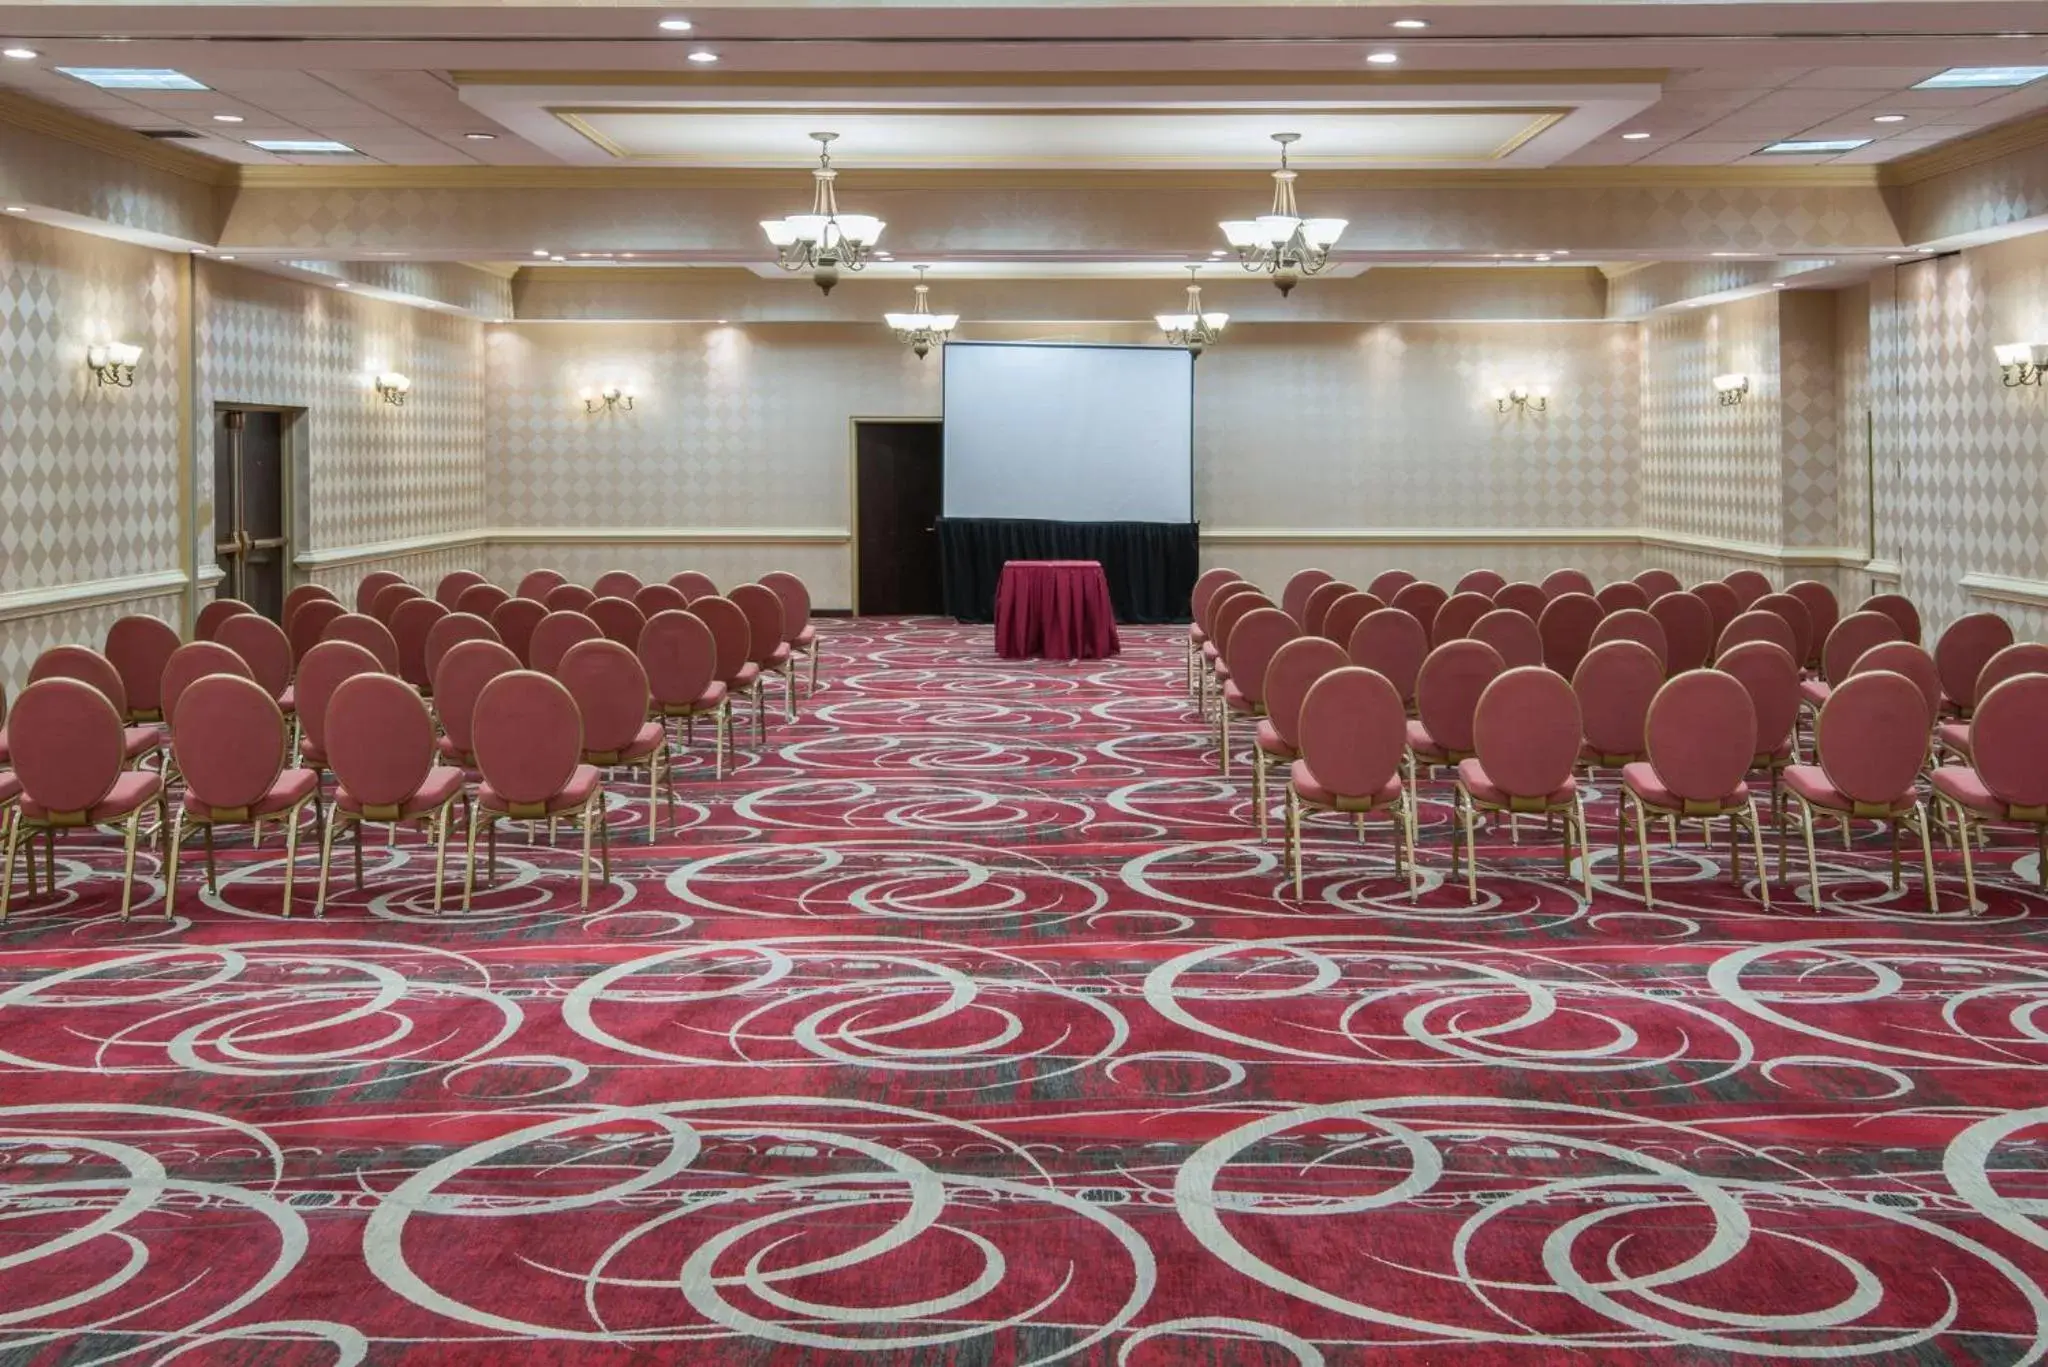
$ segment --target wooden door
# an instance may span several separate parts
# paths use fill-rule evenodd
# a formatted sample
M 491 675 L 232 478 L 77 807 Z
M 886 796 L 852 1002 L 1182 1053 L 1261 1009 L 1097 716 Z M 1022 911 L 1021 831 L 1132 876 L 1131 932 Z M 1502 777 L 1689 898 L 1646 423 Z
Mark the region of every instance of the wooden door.
M 285 487 L 284 414 L 279 410 L 223 409 L 217 412 L 214 491 L 216 558 L 225 575 L 217 596 L 241 600 L 275 621 L 281 619 L 290 552 L 286 518 Z
M 862 614 L 937 614 L 943 610 L 942 572 L 936 525 L 942 510 L 942 427 L 938 421 L 856 421 L 855 460 L 858 573 L 855 609 Z

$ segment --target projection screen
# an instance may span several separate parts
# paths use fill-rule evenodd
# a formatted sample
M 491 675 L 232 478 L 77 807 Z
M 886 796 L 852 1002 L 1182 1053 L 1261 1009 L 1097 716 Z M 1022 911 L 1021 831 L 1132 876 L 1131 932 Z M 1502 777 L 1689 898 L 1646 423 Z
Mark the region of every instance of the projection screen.
M 949 518 L 1018 518 L 1076 522 L 1150 522 L 1183 524 L 1193 522 L 1193 356 L 1183 349 L 1170 347 L 956 342 L 943 348 L 944 513 Z

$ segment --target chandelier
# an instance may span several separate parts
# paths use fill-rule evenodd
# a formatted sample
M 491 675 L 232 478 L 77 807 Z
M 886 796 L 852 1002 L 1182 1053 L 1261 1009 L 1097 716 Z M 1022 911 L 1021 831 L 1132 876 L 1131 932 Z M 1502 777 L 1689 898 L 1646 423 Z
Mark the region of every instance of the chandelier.
M 1156 320 L 1170 345 L 1184 347 L 1198 357 L 1206 347 L 1219 341 L 1228 316 L 1224 312 L 1204 311 L 1197 277 L 1200 266 L 1189 265 L 1191 281 L 1186 293 L 1185 309 L 1182 313 L 1156 315 Z
M 959 321 L 957 314 L 935 314 L 930 311 L 927 285 L 923 282 L 927 266 L 915 266 L 918 278 L 915 305 L 911 312 L 885 312 L 885 321 L 894 331 L 899 340 L 909 345 L 913 353 L 922 360 L 934 345 L 944 343 Z
M 808 270 L 822 291 L 828 294 L 839 281 L 841 269 L 860 271 L 886 224 L 872 215 L 838 213 L 834 188 L 837 171 L 832 167 L 829 147 L 839 134 L 816 131 L 809 136 L 820 144 L 819 167 L 814 172 L 814 198 L 810 212 L 762 222 L 761 227 L 778 251 L 778 265 L 791 272 Z
M 1220 226 L 1247 271 L 1268 273 L 1284 297 L 1302 277 L 1316 274 L 1327 264 L 1329 252 L 1348 224 L 1346 220 L 1333 218 L 1301 218 L 1297 207 L 1294 184 L 1297 174 L 1288 166 L 1288 146 L 1300 138 L 1299 133 L 1275 133 L 1272 138 L 1281 148 L 1280 168 L 1272 173 L 1275 184 L 1272 211 L 1255 219 L 1223 221 Z

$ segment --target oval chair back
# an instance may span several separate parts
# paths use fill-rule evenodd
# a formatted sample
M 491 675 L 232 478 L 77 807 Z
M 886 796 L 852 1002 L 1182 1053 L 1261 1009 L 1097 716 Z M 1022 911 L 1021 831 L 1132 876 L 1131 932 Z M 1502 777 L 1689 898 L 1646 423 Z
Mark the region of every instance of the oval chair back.
M 687 607 L 687 600 L 681 592 L 666 582 L 644 585 L 634 596 L 633 603 L 649 621 L 663 611 L 684 611 Z
M 633 602 L 625 597 L 599 597 L 591 606 L 586 615 L 596 622 L 606 638 L 623 645 L 630 651 L 636 649 L 640 635 L 645 626 L 646 617 Z
M 1652 603 L 1665 594 L 1683 590 L 1683 584 L 1677 575 L 1664 568 L 1653 567 L 1643 570 L 1633 577 L 1633 582 L 1643 589 Z
M 1541 664 L 1543 655 L 1541 634 L 1534 619 L 1519 611 L 1503 608 L 1495 608 L 1482 616 L 1474 623 L 1469 635 L 1471 639 L 1483 641 L 1494 648 L 1508 669 Z
M 783 607 L 785 641 L 795 642 L 802 638 L 810 623 L 812 604 L 808 587 L 796 574 L 786 571 L 774 571 L 762 576 L 759 582 L 776 594 Z
M 1867 598 L 1858 608 L 1858 612 L 1875 611 L 1890 617 L 1898 626 L 1901 634 L 1900 638 L 1918 645 L 1922 638 L 1922 623 L 1918 610 L 1908 598 L 1899 593 L 1880 593 Z
M 484 576 L 473 570 L 459 569 L 443 575 L 437 583 L 433 598 L 451 612 L 458 611 L 462 594 L 470 588 L 487 583 Z
M 511 651 L 494 639 L 471 639 L 455 642 L 439 661 L 435 679 L 435 709 L 442 726 L 441 754 L 457 763 L 473 762 L 473 717 L 477 699 L 490 680 L 521 668 Z
M 514 596 L 495 584 L 484 583 L 471 586 L 462 593 L 455 606 L 455 611 L 475 616 L 490 621 L 501 606 Z
M 1594 633 L 1604 619 L 1605 613 L 1592 595 L 1573 591 L 1553 597 L 1537 621 L 1544 648 L 1544 664 L 1569 678 L 1591 644 Z
M 1768 593 L 1758 597 L 1747 610 L 1772 612 L 1783 620 L 1791 631 L 1795 644 L 1793 652 L 1795 659 L 1805 659 L 1811 654 L 1815 645 L 1811 616 L 1800 598 L 1784 593 Z
M 1659 620 L 1645 609 L 1625 608 L 1611 612 L 1597 624 L 1590 638 L 1589 649 L 1614 641 L 1628 640 L 1644 645 L 1655 654 L 1661 667 L 1668 670 L 1669 650 L 1667 637 Z
M 1967 716 L 1978 700 L 1978 680 L 1986 665 L 1997 653 L 2014 642 L 2014 632 L 2009 623 L 1995 613 L 1981 612 L 1964 615 L 1952 622 L 1938 639 L 1934 656 L 1944 695 L 1960 713 Z
M 1702 600 L 1708 608 L 1712 622 L 1712 630 L 1709 636 L 1710 645 L 1743 608 L 1740 596 L 1731 586 L 1719 581 L 1704 581 L 1693 586 L 1689 591 Z
M 592 591 L 597 598 L 614 597 L 630 601 L 644 584 L 636 574 L 621 570 L 613 570 L 602 574 L 591 584 Z
M 1731 675 L 1701 668 L 1674 677 L 1665 683 L 1652 701 L 1645 727 L 1645 746 L 1659 782 L 1677 804 L 1719 805 L 1742 785 L 1757 752 L 1757 719 L 1746 688 Z
M 1988 695 L 1990 691 L 2008 679 L 2031 673 L 2048 673 L 2048 645 L 2032 642 L 2014 644 L 1999 651 L 1987 662 L 1979 674 L 1977 684 L 1977 695 L 1980 699 Z
M 750 629 L 750 660 L 765 671 L 779 663 L 776 656 L 786 640 L 781 601 L 772 591 L 759 584 L 750 583 L 737 586 L 726 596 L 746 613 Z
M 552 568 L 539 568 L 525 573 L 516 587 L 516 596 L 544 605 L 548 594 L 555 588 L 567 582 L 566 576 Z
M 1388 602 L 1392 609 L 1405 612 L 1414 617 L 1422 627 L 1426 635 L 1432 631 L 1437 614 L 1449 597 L 1445 590 L 1433 583 L 1417 580 L 1402 587 Z
M 1198 624 L 1203 620 L 1205 610 L 1210 599 L 1224 584 L 1237 581 L 1242 577 L 1234 570 L 1219 567 L 1208 570 L 1199 575 L 1191 591 L 1190 600 L 1190 610 L 1191 620 Z
M 1477 592 L 1468 591 L 1452 594 L 1438 610 L 1430 626 L 1432 645 L 1441 645 L 1449 641 L 1469 637 L 1472 628 L 1481 617 L 1494 610 L 1492 598 Z
M 1552 571 L 1539 582 L 1548 598 L 1554 599 L 1567 594 L 1581 594 L 1592 598 L 1595 594 L 1596 588 L 1589 575 L 1579 569 L 1567 567 Z
M 549 613 L 541 602 L 521 596 L 508 600 L 493 611 L 490 620 L 500 639 L 520 661 L 522 668 L 530 667 L 532 638 L 539 624 Z
M 173 752 L 190 800 L 213 813 L 253 809 L 267 796 L 286 766 L 288 736 L 284 718 L 273 699 L 249 677 L 218 673 L 195 680 L 180 699 L 182 720 L 173 737 Z
M 197 680 L 216 674 L 221 674 L 253 680 L 248 666 L 239 654 L 218 642 L 196 641 L 179 646 L 167 662 L 159 684 L 164 719 L 175 731 L 178 706 L 186 690 Z
M 501 643 L 498 635 L 487 619 L 456 611 L 436 620 L 428 632 L 424 647 L 424 660 L 427 677 L 435 693 L 439 693 L 439 666 L 449 651 L 461 642 L 475 640 Z
M 324 739 L 328 765 L 341 785 L 371 819 L 395 819 L 378 813 L 399 811 L 418 793 L 435 761 L 436 747 L 432 719 L 418 693 L 400 678 L 381 672 L 352 675 L 340 681 L 330 696 L 326 710 Z
M 1355 630 L 1346 648 L 1352 665 L 1374 671 L 1389 681 L 1404 709 L 1413 703 L 1420 669 L 1429 652 L 1426 633 L 1413 614 L 1390 607 L 1367 615 Z
M 403 576 L 391 571 L 372 571 L 359 580 L 355 590 L 354 611 L 369 615 L 379 594 L 388 587 L 406 582 Z
M 127 697 L 126 723 L 162 720 L 161 680 L 165 665 L 181 644 L 178 632 L 162 620 L 153 616 L 129 614 L 114 621 L 107 632 L 105 655 L 122 677 Z
M 2048 723 L 2048 676 L 2029 675 L 2005 681 L 1982 697 L 1972 721 L 1973 766 L 1988 793 L 2011 808 L 2038 811 L 2048 807 Z
M 650 693 L 646 672 L 633 651 L 615 640 L 603 639 L 578 643 L 563 657 L 556 674 L 576 702 L 583 725 L 585 758 L 597 763 L 609 763 L 633 747 L 648 723 Z
M 283 624 L 289 634 L 292 620 L 300 608 L 315 600 L 340 603 L 337 595 L 326 586 L 314 583 L 297 585 L 286 594 L 281 615 Z
M 1210 645 L 1214 643 L 1215 624 L 1224 604 L 1234 597 L 1249 593 L 1264 598 L 1255 585 L 1239 578 L 1220 584 L 1207 600 L 1203 615 L 1196 619 Z
M 311 649 L 325 638 L 326 630 L 334 621 L 347 614 L 343 604 L 331 599 L 310 599 L 290 616 L 287 634 L 295 662 L 302 660 Z
M 1360 591 L 1345 594 L 1332 603 L 1323 618 L 1319 635 L 1342 650 L 1348 643 L 1358 624 L 1371 613 L 1382 609 L 1385 605 L 1371 594 Z
M 1754 569 L 1738 569 L 1727 574 L 1722 581 L 1735 593 L 1739 610 L 1747 610 L 1763 597 L 1773 592 L 1773 586 L 1768 576 Z
M 707 575 L 699 571 L 685 570 L 671 576 L 668 582 L 684 594 L 690 604 L 703 597 L 721 596 L 715 582 Z
M 750 622 L 745 613 L 729 599 L 717 594 L 692 600 L 690 613 L 702 620 L 713 636 L 716 647 L 717 680 L 730 688 L 749 664 L 752 653 Z
M 234 599 L 216 598 L 202 605 L 195 619 L 193 639 L 197 641 L 213 641 L 220 623 L 228 617 L 255 611 L 249 604 Z
M 1300 614 L 1289 614 L 1305 631 L 1320 635 L 1329 610 L 1337 601 L 1356 590 L 1346 582 L 1330 579 L 1315 585 L 1304 600 Z
M 1435 647 L 1424 660 L 1416 682 L 1416 705 L 1419 722 L 1439 749 L 1456 756 L 1473 752 L 1472 725 L 1477 702 L 1487 686 L 1506 668 L 1497 653 L 1483 642 L 1464 638 Z
M 587 640 L 602 639 L 603 632 L 592 618 L 579 612 L 567 611 L 550 611 L 537 625 L 531 638 L 529 666 L 534 670 L 551 676 L 555 675 L 561 660 L 573 646 Z
M 1490 786 L 1506 797 L 1511 808 L 1519 798 L 1544 811 L 1556 805 L 1557 795 L 1571 788 L 1582 740 L 1581 708 L 1572 683 L 1546 667 L 1530 666 L 1504 671 L 1489 683 L 1475 705 L 1472 728 L 1475 757 Z
M 1417 576 L 1406 570 L 1396 568 L 1378 572 L 1366 587 L 1366 591 L 1390 604 L 1395 594 L 1409 584 L 1416 582 Z
M 357 675 L 381 672 L 381 664 L 369 650 L 350 641 L 327 641 L 315 645 L 300 662 L 295 689 L 295 697 L 302 735 L 301 754 L 308 762 L 320 767 L 326 766 L 326 715 L 334 692 L 344 680 Z
M 32 663 L 28 678 L 30 685 L 51 678 L 71 679 L 87 685 L 99 692 L 113 707 L 117 717 L 125 717 L 128 711 L 125 685 L 119 673 L 103 654 L 83 646 L 61 645 L 45 649 Z M 18 717 L 10 731 L 10 747 L 18 747 L 24 724 Z
M 1602 587 L 1594 597 L 1609 615 L 1626 609 L 1647 610 L 1651 600 L 1646 590 L 1632 581 L 1623 580 L 1610 583 Z
M 1842 619 L 1830 634 L 1823 648 L 1823 676 L 1830 684 L 1840 683 L 1848 677 L 1855 662 L 1869 649 L 1884 642 L 1903 639 L 1901 629 L 1893 618 L 1881 612 L 1860 610 Z
M 1772 641 L 1754 640 L 1736 645 L 1721 655 L 1714 667 L 1739 681 L 1750 697 L 1756 725 L 1756 755 L 1759 761 L 1781 761 L 1790 758 L 1792 739 L 1800 705 L 1799 672 L 1790 653 Z
M 234 651 L 248 665 L 250 677 L 267 691 L 274 701 L 282 702 L 286 698 L 295 670 L 295 662 L 290 642 L 283 631 L 268 619 L 255 614 L 238 615 L 223 622 L 217 636 L 218 643 Z
M 1253 611 L 1274 606 L 1264 595 L 1253 590 L 1219 593 L 1212 603 L 1212 621 L 1209 631 L 1209 644 L 1214 647 L 1219 658 L 1226 661 L 1229 638 L 1238 621 Z
M 399 676 L 423 691 L 431 691 L 432 672 L 427 657 L 427 639 L 433 628 L 451 614 L 437 600 L 421 597 L 402 602 L 392 615 L 390 625 L 399 656 Z
M 1584 657 L 1570 680 L 1580 706 L 1585 760 L 1590 766 L 1611 767 L 1641 759 L 1647 752 L 1646 727 L 1650 706 L 1665 680 L 1665 665 L 1647 645 L 1633 640 L 1614 640 L 1594 646 Z
M 1903 675 L 1880 669 L 1847 677 L 1833 688 L 1814 725 L 1815 750 L 1829 783 L 1856 806 L 1891 808 L 1913 788 L 1929 749 L 1924 719 L 1926 702 L 1919 686 Z
M 1398 696 L 1386 678 L 1370 670 L 1347 666 L 1324 675 L 1310 687 L 1299 710 L 1298 729 L 1302 760 L 1321 786 L 1343 799 L 1366 800 L 1379 798 L 1398 778 L 1405 742 L 1405 715 Z
M 1260 608 L 1239 619 L 1225 649 L 1225 660 L 1231 670 L 1231 687 L 1244 703 L 1255 709 L 1263 705 L 1266 677 L 1273 655 L 1285 644 L 1301 633 L 1294 618 L 1278 608 Z
M 1265 674 L 1264 699 L 1268 716 L 1275 734 L 1288 749 L 1299 753 L 1299 721 L 1301 708 L 1310 688 L 1325 675 L 1351 665 L 1345 650 L 1326 638 L 1310 636 L 1297 636 L 1283 643 L 1272 657 Z
M 1482 594 L 1490 600 L 1508 582 L 1504 575 L 1491 569 L 1479 568 L 1467 572 L 1454 584 L 1453 594 L 1471 592 Z
M 9 719 L 10 748 L 14 774 L 23 787 L 23 801 L 54 814 L 88 813 L 110 795 L 122 775 L 127 753 L 121 716 L 107 696 L 87 681 L 65 675 L 48 675 L 32 681 L 15 700 Z
M 564 583 L 550 590 L 543 601 L 550 612 L 575 612 L 587 615 L 589 607 L 596 601 L 596 595 L 589 589 L 579 585 Z
M 521 811 L 541 812 L 578 777 L 584 744 L 580 712 L 571 694 L 560 681 L 536 671 L 516 671 L 495 677 L 480 693 L 473 720 L 473 747 L 483 779 L 517 817 Z
M 1931 656 L 1920 646 L 1908 641 L 1900 640 L 1878 644 L 1863 654 L 1850 668 L 1850 678 L 1872 671 L 1887 671 L 1900 674 L 1911 680 L 1920 691 L 1927 708 L 1926 725 L 1931 730 L 1939 716 L 1941 693 L 1938 671 Z
M 1793 659 L 1802 658 L 1796 637 L 1791 627 L 1782 616 L 1767 610 L 1753 609 L 1738 614 L 1721 633 L 1715 648 L 1716 660 L 1733 649 L 1752 642 L 1763 641 L 1777 646 Z
M 711 630 L 702 619 L 684 609 L 654 614 L 640 639 L 639 654 L 653 701 L 663 709 L 684 709 L 699 705 L 718 677 L 718 649 Z
M 389 584 L 376 594 L 368 614 L 389 627 L 397 610 L 405 602 L 427 598 L 422 591 L 408 583 Z
M 1788 586 L 1784 592 L 1799 601 L 1806 610 L 1810 626 L 1808 655 L 1797 662 L 1803 667 L 1817 666 L 1821 647 L 1840 618 L 1839 600 L 1831 587 L 1817 580 L 1800 580 Z
M 1664 629 L 1667 649 L 1667 672 L 1674 675 L 1702 667 L 1709 661 L 1717 635 L 1711 611 L 1705 601 L 1691 592 L 1680 590 L 1660 596 L 1653 601 L 1649 610 Z
M 1544 609 L 1548 605 L 1549 597 L 1538 584 L 1524 581 L 1510 582 L 1492 596 L 1496 608 L 1518 611 L 1529 617 L 1532 623 L 1539 620 Z
M 322 639 L 347 641 L 365 648 L 377 659 L 382 672 L 397 676 L 399 660 L 395 638 L 384 624 L 365 614 L 351 613 L 333 619 L 324 631 Z
M 1317 588 L 1333 581 L 1334 576 L 1327 571 L 1317 568 L 1305 568 L 1291 575 L 1284 586 L 1280 607 L 1300 625 L 1308 626 L 1307 604 L 1310 597 Z

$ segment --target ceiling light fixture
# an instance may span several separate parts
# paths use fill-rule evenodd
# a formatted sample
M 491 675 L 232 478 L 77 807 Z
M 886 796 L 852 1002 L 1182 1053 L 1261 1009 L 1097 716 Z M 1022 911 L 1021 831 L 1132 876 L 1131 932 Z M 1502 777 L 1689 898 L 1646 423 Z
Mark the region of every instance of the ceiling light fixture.
M 1793 139 L 1776 142 L 1759 149 L 1760 154 L 1832 154 L 1849 152 L 1867 145 L 1873 140 L 1867 138 L 1846 138 L 1842 139 Z
M 1631 131 L 1620 134 L 1623 140 L 1635 141 L 1646 140 L 1650 138 L 1652 134 L 1646 131 Z
M 1288 165 L 1288 148 L 1301 134 L 1290 132 L 1271 135 L 1281 148 L 1280 167 L 1272 173 L 1275 184 L 1272 211 L 1253 220 L 1226 220 L 1219 225 L 1247 271 L 1269 273 L 1283 296 L 1287 295 L 1303 276 L 1313 276 L 1326 266 L 1331 248 L 1347 227 L 1347 220 L 1334 218 L 1303 219 L 1298 212 L 1295 190 L 1296 173 Z
M 926 357 L 933 345 L 944 343 L 958 323 L 958 314 L 933 314 L 929 308 L 928 286 L 923 282 L 927 266 L 919 265 L 914 268 L 918 278 L 914 308 L 910 313 L 892 312 L 885 313 L 885 323 L 893 329 L 898 340 L 907 344 L 919 359 Z
M 686 18 L 672 17 L 659 21 L 658 28 L 667 32 L 682 33 L 691 31 L 695 25 Z
M 688 61 L 699 64 L 714 64 L 720 60 L 717 54 L 708 50 L 699 49 L 691 51 L 687 56 Z
M 354 154 L 356 149 L 340 141 L 324 139 L 250 139 L 247 144 L 257 149 L 279 154 Z
M 58 72 L 102 89 L 172 91 L 206 91 L 209 87 L 177 70 L 166 68 L 133 68 L 57 67 Z
M 1377 65 L 1390 65 L 1398 63 L 1400 59 L 1397 53 L 1389 51 L 1376 51 L 1368 54 L 1365 60 L 1370 64 Z
M 20 61 L 36 60 L 40 55 L 38 51 L 30 48 L 19 46 L 11 46 L 0 50 L 0 55 L 8 59 Z
M 1958 67 L 1947 69 L 1914 85 L 1912 89 L 2008 88 L 2022 86 L 2048 75 L 2048 66 L 2005 66 L 2001 67 Z
M 790 272 L 809 270 L 813 280 L 826 295 L 839 281 L 841 268 L 857 271 L 863 268 L 886 223 L 871 215 L 838 213 L 834 183 L 838 174 L 831 164 L 830 144 L 840 136 L 833 132 L 814 132 L 809 136 L 820 145 L 819 166 L 814 172 L 813 203 L 809 212 L 761 222 L 761 227 L 778 252 L 778 266 Z
M 469 132 L 464 134 L 465 140 L 480 141 L 486 141 L 495 140 L 496 135 L 488 132 Z
M 225 124 L 238 124 L 245 121 L 244 116 L 227 113 L 217 113 L 212 116 L 212 121 Z
M 20 214 L 26 213 L 26 206 L 16 205 L 5 205 L 5 213 Z
M 547 249 L 533 249 L 531 255 L 536 258 L 546 258 L 551 254 Z
M 1872 117 L 1872 122 L 1882 124 L 1900 123 L 1906 120 L 1907 116 L 1903 114 L 1880 114 Z
M 1391 21 L 1391 27 L 1406 30 L 1422 30 L 1429 27 L 1428 21 L 1414 18 L 1404 18 Z
M 1170 345 L 1187 349 L 1193 356 L 1199 357 L 1205 348 L 1220 340 L 1228 315 L 1222 311 L 1204 311 L 1198 279 L 1199 265 L 1189 265 L 1190 283 L 1187 288 L 1184 309 L 1181 313 L 1156 315 L 1156 321 Z

